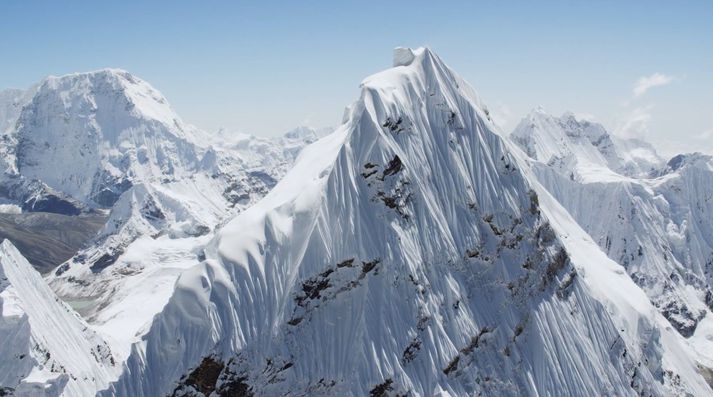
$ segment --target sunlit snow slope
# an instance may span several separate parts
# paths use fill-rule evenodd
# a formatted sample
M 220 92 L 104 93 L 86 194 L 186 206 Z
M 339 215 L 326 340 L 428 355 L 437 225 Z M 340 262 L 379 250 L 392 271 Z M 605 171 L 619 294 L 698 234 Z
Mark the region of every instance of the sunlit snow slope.
M 6 239 L 0 246 L 0 395 L 35 396 L 93 396 L 98 388 L 106 387 L 109 381 L 117 376 L 120 369 L 108 345 L 75 313 L 52 292 L 39 275 L 11 243 Z
M 713 331 L 711 319 L 713 304 L 713 293 L 710 288 L 713 262 L 713 243 L 709 218 L 713 210 L 713 162 L 709 156 L 694 154 L 676 156 L 666 164 L 659 160 L 650 145 L 639 141 L 624 141 L 610 136 L 601 125 L 567 116 L 556 118 L 538 109 L 521 122 L 511 138 L 534 159 L 532 166 L 538 178 L 612 259 L 624 266 L 632 278 L 647 294 L 651 301 L 681 335 L 688 338 L 702 365 L 713 368 Z M 589 155 L 594 152 L 588 142 L 579 138 L 577 131 L 600 130 L 598 142 L 610 141 L 608 152 L 620 154 L 607 163 Z M 633 167 L 618 167 L 627 153 L 629 159 L 638 159 L 640 165 L 653 168 L 647 172 L 626 173 Z M 557 155 L 538 148 L 557 148 Z
M 341 128 L 305 149 L 294 167 L 265 198 L 230 221 L 206 244 L 203 261 L 182 272 L 171 296 L 140 341 L 133 345 L 122 376 L 102 394 L 141 396 L 177 395 L 419 395 L 629 395 L 708 394 L 712 392 L 697 369 L 693 353 L 619 264 L 609 259 L 561 206 L 540 186 L 522 155 L 494 132 L 485 107 L 471 88 L 428 49 L 396 49 L 394 67 L 364 80 L 360 98 L 350 109 Z

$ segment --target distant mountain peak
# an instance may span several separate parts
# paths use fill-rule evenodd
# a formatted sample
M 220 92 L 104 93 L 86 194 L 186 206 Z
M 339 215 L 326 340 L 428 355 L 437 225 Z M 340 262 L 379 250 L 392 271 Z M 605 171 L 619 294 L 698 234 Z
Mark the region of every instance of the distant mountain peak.
M 96 100 L 113 100 L 116 105 L 120 100 L 126 106 L 123 110 L 135 117 L 151 119 L 158 121 L 174 129 L 183 130 L 180 119 L 171 108 L 165 97 L 147 82 L 122 69 L 106 68 L 89 72 L 75 73 L 59 76 L 49 76 L 40 83 L 37 100 L 44 96 L 51 96 L 53 92 L 62 94 L 61 102 L 66 109 L 75 109 L 79 106 L 97 107 Z
M 183 123 L 160 93 L 146 82 L 121 69 L 103 69 L 97 71 L 45 78 L 20 114 L 15 132 L 17 143 L 15 151 L 18 171 L 26 178 L 41 180 L 49 186 L 85 202 L 93 202 L 101 206 L 111 205 L 120 194 L 138 180 L 162 179 L 193 168 L 200 148 L 196 146 L 192 127 Z
M 663 163 L 656 153 L 652 146 L 642 141 L 626 140 L 611 135 L 602 124 L 596 122 L 587 117 L 581 117 L 572 112 L 565 112 L 559 117 L 551 114 L 539 107 L 532 110 L 516 127 L 510 135 L 511 139 L 532 158 L 548 164 L 560 163 L 563 171 L 568 173 L 581 171 L 592 174 L 582 169 L 593 166 L 602 170 L 606 169 L 628 176 L 647 175 Z
M 688 153 L 676 155 L 667 162 L 667 168 L 671 171 L 678 171 L 688 167 L 700 168 L 709 171 L 713 171 L 713 156 L 698 152 Z

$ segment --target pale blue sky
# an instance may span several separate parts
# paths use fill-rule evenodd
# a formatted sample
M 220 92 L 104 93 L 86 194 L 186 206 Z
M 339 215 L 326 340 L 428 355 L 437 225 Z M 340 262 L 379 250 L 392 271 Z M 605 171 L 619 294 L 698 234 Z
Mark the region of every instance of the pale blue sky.
M 594 116 L 609 128 L 624 133 L 643 135 L 670 151 L 713 148 L 713 1 L 481 2 L 418 1 L 300 2 L 168 1 L 0 1 L 0 88 L 25 88 L 45 76 L 110 67 L 124 68 L 159 88 L 185 120 L 209 131 L 221 127 L 262 135 L 277 135 L 299 124 L 332 125 L 339 122 L 344 106 L 357 99 L 359 82 L 368 75 L 390 66 L 392 47 L 428 45 L 474 86 L 510 130 L 529 109 L 540 105 L 557 114 L 567 110 Z M 633 92 L 640 81 L 639 96 Z

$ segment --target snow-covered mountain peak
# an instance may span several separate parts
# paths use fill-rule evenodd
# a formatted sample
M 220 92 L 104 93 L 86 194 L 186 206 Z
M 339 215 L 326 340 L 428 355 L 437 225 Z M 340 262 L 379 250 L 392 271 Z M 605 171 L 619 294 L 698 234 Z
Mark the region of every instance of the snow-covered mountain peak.
M 611 141 L 608 135 L 601 125 L 579 120 L 571 113 L 567 113 L 558 118 L 538 107 L 529 113 L 518 125 L 509 137 L 517 144 L 531 157 L 542 162 L 549 163 L 557 161 L 568 164 L 565 168 L 573 168 L 570 163 L 574 160 L 600 166 L 606 166 L 608 162 L 606 155 L 611 156 L 610 149 Z
M 99 71 L 46 78 L 39 86 L 32 99 L 23 109 L 19 117 L 15 134 L 17 138 L 16 161 L 18 171 L 26 178 L 39 180 L 51 187 L 84 202 L 104 206 L 111 205 L 134 181 L 169 180 L 192 169 L 197 161 L 201 149 L 195 145 L 191 126 L 184 124 L 173 111 L 164 97 L 146 82 L 122 70 L 104 69 Z
M 676 155 L 667 162 L 667 171 L 678 171 L 688 167 L 693 167 L 708 171 L 713 171 L 713 156 L 712 156 L 698 152 L 693 153 L 689 153 Z
M 538 106 L 534 107 L 528 115 L 530 117 L 534 117 L 538 115 L 549 116 L 550 116 L 550 114 L 544 106 L 545 105 L 536 105 Z
M 182 273 L 169 300 L 141 342 L 134 344 L 123 376 L 103 395 L 227 395 L 247 390 L 258 395 L 386 395 L 390 394 L 449 395 L 644 394 L 661 395 L 674 386 L 697 393 L 706 387 L 672 332 L 662 329 L 652 307 L 618 265 L 609 260 L 532 178 L 528 165 L 495 131 L 474 91 L 429 50 L 416 51 L 413 60 L 364 79 L 360 99 L 351 107 L 345 125 L 306 148 L 294 167 L 265 198 L 228 222 L 206 246 L 200 263 Z M 195 382 L 208 367 L 216 374 L 207 382 Z M 662 372 L 674 367 L 681 375 Z
M 372 75 L 362 81 L 362 100 L 369 95 L 375 98 L 383 97 L 398 101 L 410 101 L 419 100 L 432 103 L 435 107 L 447 113 L 447 108 L 456 106 L 456 97 L 461 97 L 469 102 L 488 123 L 492 123 L 488 108 L 482 101 L 476 91 L 464 80 L 450 69 L 433 51 L 426 47 L 422 47 L 417 49 L 399 48 L 394 49 L 395 66 L 391 68 Z M 449 122 L 456 126 L 463 123 L 457 114 L 448 114 Z M 395 130 L 403 130 L 407 125 L 398 124 L 393 126 Z M 394 123 L 399 123 L 398 119 L 389 120 Z M 356 107 L 352 106 L 349 111 L 354 112 Z
M 165 97 L 148 83 L 126 71 L 121 69 L 107 68 L 91 72 L 77 73 L 60 76 L 49 76 L 40 85 L 37 95 L 48 99 L 56 95 L 67 112 L 87 110 L 86 105 L 91 110 L 97 111 L 104 105 L 111 104 L 115 106 L 120 102 L 125 105 L 123 110 L 133 117 L 156 121 L 172 127 L 172 131 L 185 138 L 184 126 L 180 119 L 171 108 Z M 121 109 L 111 109 L 116 112 Z
M 580 117 L 570 111 L 565 112 L 559 117 L 553 115 L 546 110 L 542 106 L 538 106 L 531 111 L 520 124 L 513 133 L 515 137 L 524 139 L 531 135 L 541 135 L 547 133 L 550 140 L 562 140 L 568 137 L 575 141 L 574 143 L 581 143 L 575 140 L 581 138 L 586 138 L 589 143 L 594 144 L 600 139 L 610 136 L 602 125 Z M 538 148 L 541 149 L 540 155 L 547 155 L 543 148 Z
M 630 170 L 629 174 L 644 177 L 651 175 L 653 170 L 660 168 L 664 164 L 665 160 L 660 156 L 654 146 L 650 143 L 641 139 L 635 138 L 622 138 L 615 135 L 612 137 L 619 155 L 624 161 L 625 165 Z
M 530 112 L 518 125 L 509 137 L 533 159 L 555 166 L 573 177 L 581 177 L 588 180 L 597 180 L 619 178 L 614 173 L 626 176 L 646 176 L 663 163 L 651 145 L 639 140 L 631 140 L 614 137 L 601 124 L 567 111 L 559 117 L 550 114 L 539 106 Z

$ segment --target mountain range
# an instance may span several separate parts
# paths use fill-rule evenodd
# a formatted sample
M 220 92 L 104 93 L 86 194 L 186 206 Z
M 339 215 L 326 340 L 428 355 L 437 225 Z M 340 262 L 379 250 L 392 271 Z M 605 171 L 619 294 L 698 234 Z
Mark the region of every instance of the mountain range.
M 0 290 L 0 352 L 0 396 L 144 396 L 453 395 L 713 395 L 713 231 L 708 214 L 713 213 L 713 158 L 702 153 L 682 154 L 666 161 L 646 141 L 614 137 L 603 125 L 567 113 L 559 117 L 535 108 L 509 135 L 498 129 L 478 93 L 428 48 L 396 48 L 392 67 L 362 80 L 358 99 L 347 107 L 340 127 L 320 129 L 301 127 L 276 138 L 203 131 L 182 121 L 159 92 L 128 72 L 112 69 L 47 78 L 28 90 L 0 91 L 2 173 L 0 186 Z

